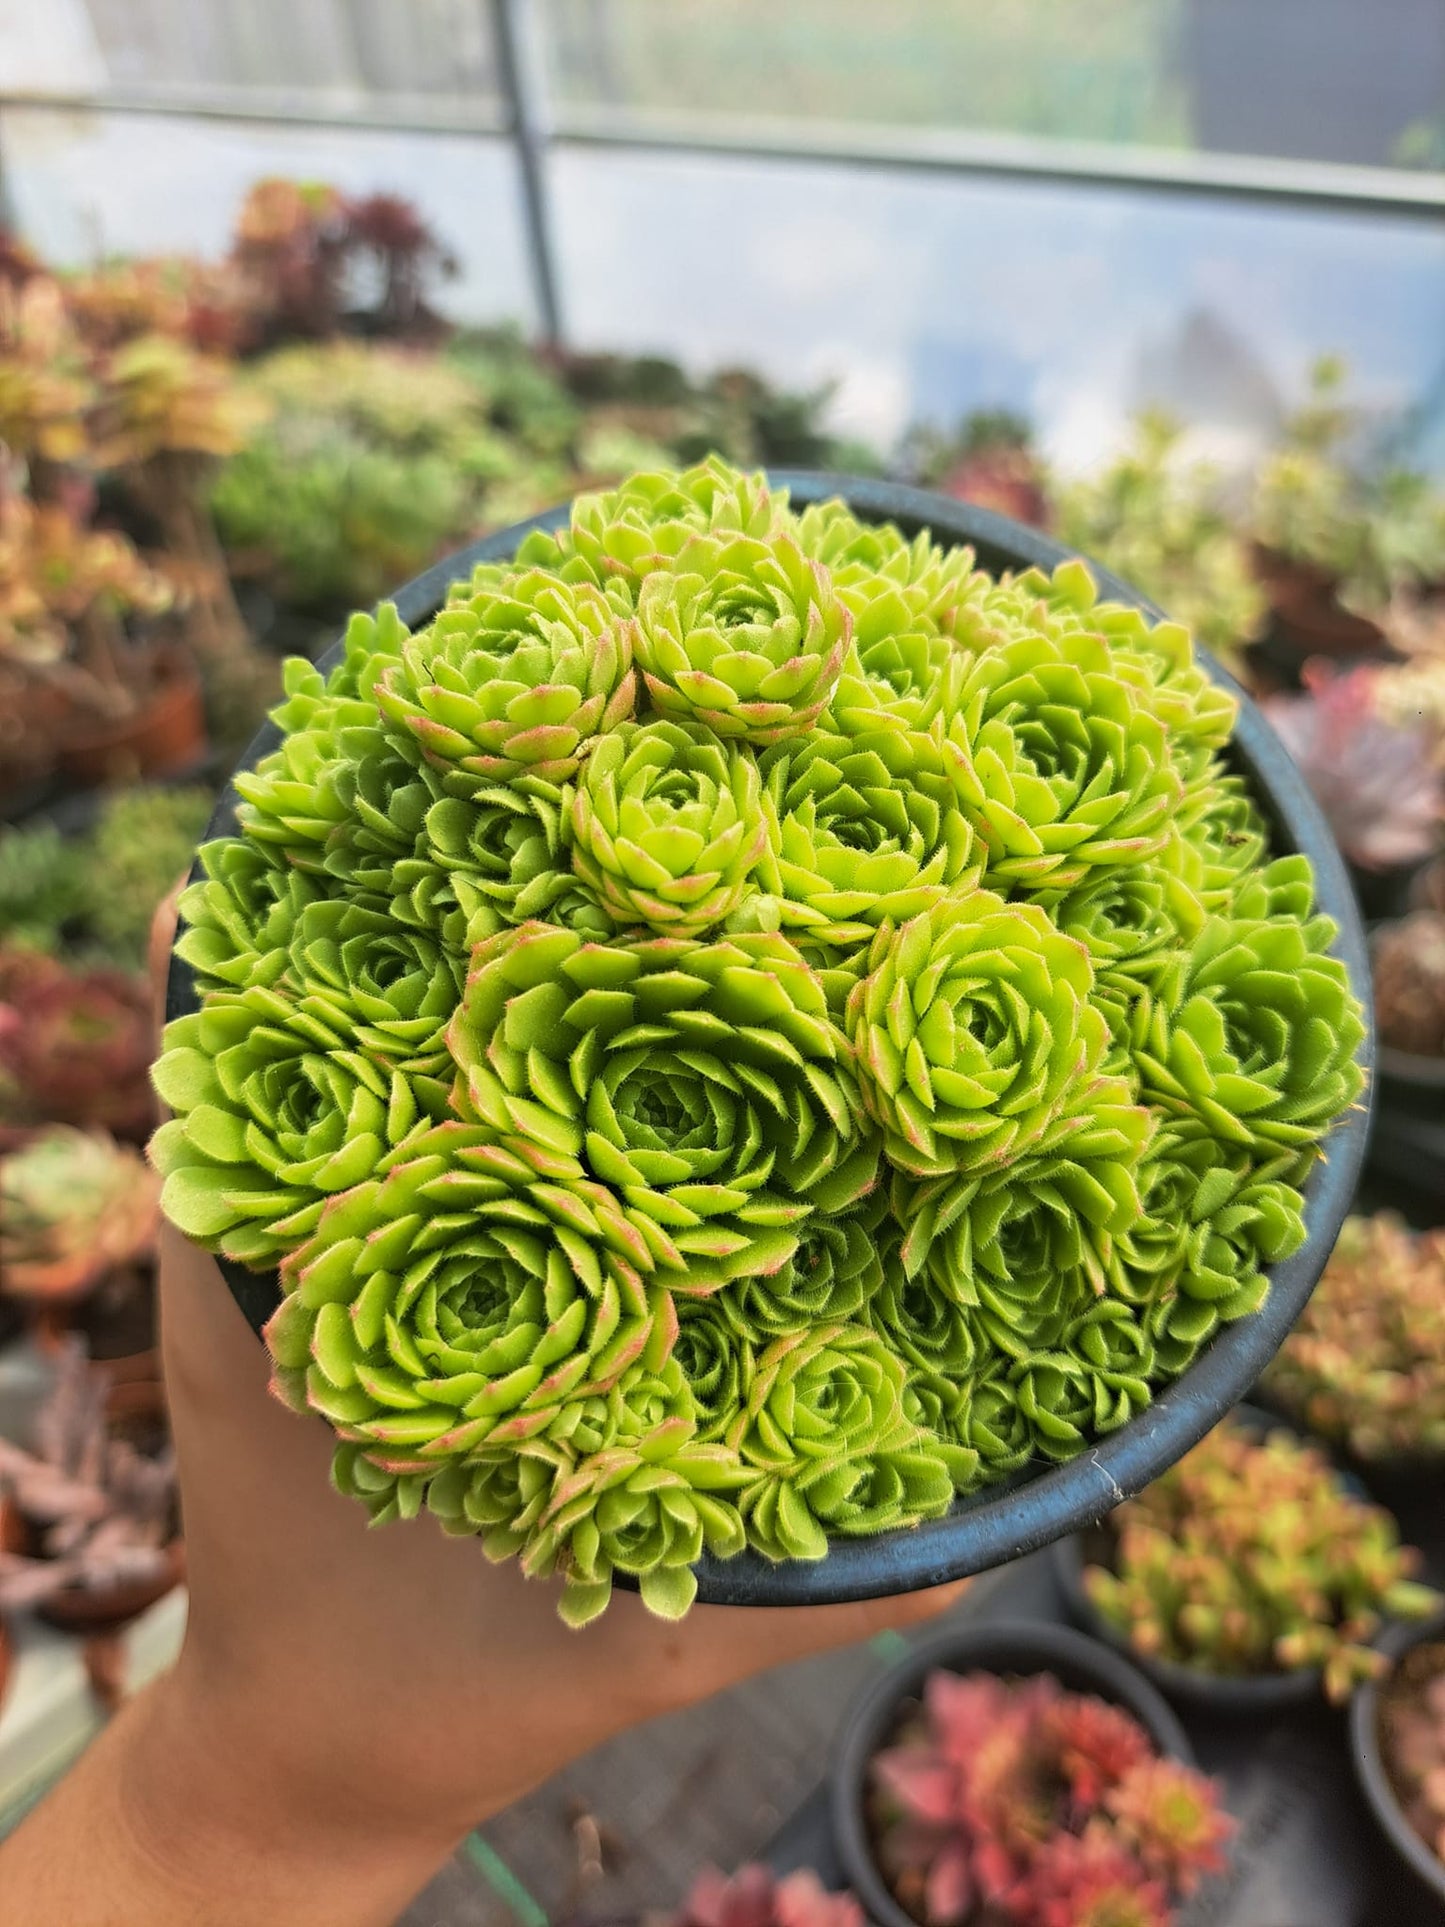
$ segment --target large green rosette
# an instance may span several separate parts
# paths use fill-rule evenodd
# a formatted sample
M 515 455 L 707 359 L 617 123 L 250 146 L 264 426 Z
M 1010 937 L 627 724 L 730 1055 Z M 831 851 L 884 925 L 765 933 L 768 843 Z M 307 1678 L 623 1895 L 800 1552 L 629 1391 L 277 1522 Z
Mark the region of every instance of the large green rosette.
M 514 1144 L 582 1161 L 591 1177 L 613 1188 L 661 1264 L 680 1273 L 677 1289 L 707 1291 L 738 1275 L 771 1270 L 787 1260 L 810 1213 L 842 1211 L 872 1186 L 879 1146 L 859 1117 L 846 1042 L 830 1019 L 821 982 L 782 937 L 755 934 L 711 942 L 662 937 L 589 944 L 574 933 L 533 923 L 479 945 L 448 1042 L 460 1072 L 455 1100 L 463 1114 Z

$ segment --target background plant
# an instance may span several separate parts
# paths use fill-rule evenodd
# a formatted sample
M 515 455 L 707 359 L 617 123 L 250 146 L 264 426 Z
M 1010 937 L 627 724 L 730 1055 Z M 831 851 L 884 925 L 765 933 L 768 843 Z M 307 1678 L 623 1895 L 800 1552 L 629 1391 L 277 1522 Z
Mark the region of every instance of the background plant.
M 1262 1439 L 1228 1419 L 1170 1470 L 1108 1517 L 1108 1562 L 1086 1567 L 1084 1584 L 1096 1608 L 1142 1655 L 1228 1677 L 1320 1667 L 1327 1697 L 1342 1701 L 1358 1680 L 1378 1675 L 1385 1663 L 1369 1644 L 1387 1616 L 1421 1617 L 1435 1609 L 1439 1596 L 1410 1577 L 1420 1564 L 1417 1552 L 1400 1544 L 1392 1515 L 1349 1491 L 1321 1452 L 1278 1429 Z
M 1445 1231 L 1414 1232 L 1392 1213 L 1348 1218 L 1316 1290 L 1265 1377 L 1265 1389 L 1302 1425 L 1369 1462 L 1445 1453 Z
M 877 1860 L 898 1901 L 924 1927 L 968 1927 L 988 1923 L 1074 1927 L 1128 1920 L 1168 1927 L 1177 1901 L 1193 1892 L 1204 1874 L 1221 1870 L 1233 1822 L 1221 1809 L 1218 1786 L 1187 1766 L 1158 1756 L 1148 1735 L 1133 1717 L 1100 1698 L 1068 1692 L 1048 1673 L 1020 1680 L 935 1670 L 892 1741 L 869 1764 L 869 1808 Z

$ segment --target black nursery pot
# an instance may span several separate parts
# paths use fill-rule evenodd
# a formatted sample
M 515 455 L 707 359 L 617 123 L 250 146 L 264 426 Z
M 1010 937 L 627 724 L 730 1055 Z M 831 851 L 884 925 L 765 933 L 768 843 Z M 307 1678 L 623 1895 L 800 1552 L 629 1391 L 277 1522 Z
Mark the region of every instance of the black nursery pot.
M 1367 1682 L 1355 1690 L 1350 1706 L 1350 1733 L 1351 1755 L 1357 1782 L 1379 1828 L 1418 1885 L 1438 1903 L 1445 1918 L 1445 1867 L 1407 1822 L 1385 1768 L 1379 1733 L 1382 1687 L 1388 1684 L 1389 1674 L 1384 1680 Z M 1445 1611 L 1428 1621 L 1391 1629 L 1379 1643 L 1394 1667 L 1419 1644 L 1445 1640 Z
M 1217 1717 L 1264 1715 L 1318 1701 L 1322 1693 L 1322 1676 L 1319 1668 L 1243 1676 L 1217 1674 L 1144 1655 L 1100 1613 L 1087 1592 L 1083 1576 L 1086 1565 L 1101 1562 L 1091 1555 L 1106 1550 L 1107 1523 L 1058 1539 L 1049 1550 L 1055 1575 L 1072 1620 L 1127 1659 L 1172 1701 Z M 1239 1405 L 1231 1415 L 1244 1428 L 1262 1438 L 1275 1429 L 1305 1437 L 1290 1420 L 1251 1405 Z M 1345 1482 L 1364 1496 L 1358 1480 L 1345 1474 Z
M 1039 1466 L 1003 1485 L 966 1497 L 940 1519 L 862 1539 L 834 1541 L 824 1561 L 772 1563 L 752 1549 L 725 1562 L 706 1555 L 696 1567 L 702 1603 L 769 1606 L 822 1604 L 880 1597 L 933 1586 L 998 1566 L 1092 1522 L 1156 1476 L 1199 1439 L 1257 1378 L 1304 1307 L 1346 1215 L 1363 1159 L 1368 1123 L 1368 1086 L 1365 1102 L 1338 1124 L 1305 1189 L 1306 1242 L 1294 1256 L 1272 1269 L 1269 1297 L 1259 1312 L 1223 1329 L 1186 1374 L 1140 1415 L 1068 1464 Z M 1319 907 L 1340 927 L 1332 952 L 1346 964 L 1355 994 L 1369 1013 L 1370 982 L 1363 930 L 1344 865 L 1305 781 L 1254 703 L 1204 650 L 1199 659 L 1213 680 L 1238 698 L 1240 708 L 1229 756 L 1250 783 L 1281 852 L 1304 852 L 1313 862 Z M 820 473 L 780 471 L 770 477 L 799 507 L 841 496 L 863 521 L 896 523 L 909 537 L 926 528 L 945 545 L 972 545 L 981 566 L 997 574 L 1037 566 L 1049 571 L 1078 553 L 996 513 L 940 495 L 877 481 Z M 459 551 L 402 588 L 394 598 L 401 620 L 413 629 L 425 624 L 478 562 L 505 560 L 532 530 L 558 528 L 569 512 L 561 506 Z M 221 1268 L 238 1305 L 258 1333 L 279 1298 L 277 1278 L 221 1260 Z M 172 955 L 166 1016 L 177 1017 L 199 1007 L 192 972 L 180 957 Z M 1089 563 L 1102 595 L 1162 620 L 1163 611 L 1106 570 Z M 207 831 L 210 838 L 235 833 L 238 796 L 228 785 Z M 268 723 L 249 746 L 241 766 L 249 768 L 280 745 L 280 730 Z M 1372 1029 L 1360 1046 L 1359 1061 L 1368 1074 L 1374 1061 Z M 340 641 L 319 660 L 324 671 L 340 658 Z
M 1377 1048 L 1375 1116 L 1370 1146 L 1371 1167 L 1391 1182 L 1402 1183 L 1420 1195 L 1421 1201 L 1437 1206 L 1445 1196 L 1445 1059 L 1402 1051 L 1381 1043 Z
M 1050 1624 L 1025 1622 L 1012 1626 L 954 1627 L 915 1642 L 906 1657 L 878 1678 L 850 1710 L 839 1738 L 830 1774 L 829 1809 L 834 1842 L 846 1880 L 877 1927 L 918 1927 L 891 1893 L 874 1857 L 866 1811 L 868 1766 L 874 1755 L 889 1742 L 906 1702 L 918 1696 L 928 1675 L 939 1669 L 965 1674 L 978 1671 L 1024 1679 L 1048 1671 L 1068 1690 L 1095 1695 L 1122 1708 L 1141 1723 L 1158 1752 L 1192 1765 L 1193 1755 L 1180 1720 L 1153 1686 L 1113 1650 L 1075 1631 Z

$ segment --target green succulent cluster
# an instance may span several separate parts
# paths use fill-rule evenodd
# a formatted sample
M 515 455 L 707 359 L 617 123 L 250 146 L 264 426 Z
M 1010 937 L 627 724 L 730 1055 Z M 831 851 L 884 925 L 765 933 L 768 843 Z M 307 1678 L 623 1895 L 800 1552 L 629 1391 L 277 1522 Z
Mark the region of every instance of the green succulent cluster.
M 155 1081 L 174 1114 L 154 1143 L 172 1220 L 232 1260 L 280 1271 L 283 1297 L 267 1331 L 278 1394 L 336 1428 L 335 1481 L 380 1521 L 426 1512 L 536 1575 L 561 1575 L 563 1616 L 582 1624 L 627 1574 L 661 1614 L 686 1611 L 700 1555 L 820 1559 L 832 1539 L 918 1524 L 984 1483 L 1071 1456 L 1139 1413 L 1224 1324 L 1259 1308 L 1270 1267 L 1302 1242 L 1301 1187 L 1330 1127 L 1358 1094 L 1361 1021 L 1302 858 L 1273 859 L 1254 803 L 1222 763 L 1235 708 L 1196 664 L 1186 632 L 1098 600 L 1082 564 L 994 580 L 967 553 L 860 523 L 840 502 L 794 514 L 783 495 L 715 460 L 578 500 L 566 526 L 479 570 L 415 636 L 388 610 L 354 618 L 335 671 L 289 666 L 280 747 L 240 779 L 239 834 L 207 846 L 181 907 L 201 1008 L 172 1026 Z

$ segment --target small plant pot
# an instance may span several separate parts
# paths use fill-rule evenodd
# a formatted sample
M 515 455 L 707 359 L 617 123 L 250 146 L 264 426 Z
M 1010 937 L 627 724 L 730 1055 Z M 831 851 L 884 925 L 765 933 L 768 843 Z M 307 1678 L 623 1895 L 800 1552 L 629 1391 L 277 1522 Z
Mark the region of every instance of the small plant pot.
M 161 1569 L 152 1578 L 93 1588 L 76 1586 L 66 1587 L 36 1609 L 39 1617 L 63 1631 L 86 1634 L 116 1629 L 145 1612 L 185 1579 L 185 1542 L 178 1537 L 167 1544 Z
M 176 775 L 196 768 L 204 761 L 208 746 L 201 684 L 188 657 L 180 650 L 158 650 L 155 655 L 155 686 L 149 697 L 131 715 L 108 722 L 71 724 L 60 746 L 58 764 L 61 775 L 77 787 L 94 787 L 146 777 Z
M 1089 1532 L 1072 1535 L 1049 1548 L 1055 1575 L 1071 1618 L 1096 1638 L 1130 1660 L 1170 1701 L 1207 1714 L 1229 1718 L 1259 1716 L 1305 1706 L 1322 1698 L 1322 1677 L 1318 1668 L 1237 1677 L 1215 1674 L 1142 1654 L 1095 1607 L 1083 1582 L 1086 1564 L 1107 1563 L 1111 1535 L 1102 1525 Z
M 1381 1696 L 1390 1675 L 1383 1680 L 1367 1682 L 1356 1689 L 1350 1705 L 1350 1749 L 1356 1780 L 1381 1832 L 1421 1890 L 1433 1897 L 1437 1907 L 1445 1911 L 1445 1866 L 1407 1822 L 1387 1769 L 1380 1739 Z M 1381 1638 L 1381 1648 L 1392 1661 L 1392 1674 L 1407 1654 L 1422 1643 L 1445 1641 L 1445 1612 L 1430 1620 L 1407 1627 L 1394 1627 Z
M 1094 1636 L 1127 1657 L 1172 1701 L 1218 1717 L 1256 1716 L 1304 1706 L 1323 1699 L 1322 1675 L 1318 1667 L 1245 1676 L 1222 1675 L 1143 1654 L 1096 1609 L 1083 1580 L 1087 1564 L 1108 1564 L 1112 1542 L 1106 1519 L 1095 1526 L 1055 1543 L 1050 1550 L 1055 1575 L 1072 1618 Z M 1228 1416 L 1259 1438 L 1280 1429 L 1317 1445 L 1291 1417 L 1243 1403 Z M 1361 1482 L 1348 1472 L 1339 1475 L 1359 1496 L 1365 1496 Z
M 890 1740 L 906 1702 L 916 1697 L 928 1675 L 940 1668 L 964 1674 L 979 1671 L 1022 1679 L 1048 1671 L 1069 1691 L 1093 1694 L 1122 1708 L 1140 1723 L 1160 1753 L 1192 1765 L 1194 1758 L 1181 1722 L 1153 1686 L 1115 1652 L 1077 1632 L 1042 1622 L 1007 1626 L 953 1627 L 915 1642 L 907 1655 L 873 1683 L 850 1710 L 837 1743 L 830 1774 L 829 1809 L 834 1843 L 846 1880 L 877 1927 L 919 1927 L 892 1893 L 875 1859 L 867 1813 L 867 1774 L 872 1757 Z
M 1277 650 L 1300 663 L 1318 655 L 1336 660 L 1380 654 L 1386 651 L 1386 637 L 1377 623 L 1346 608 L 1338 598 L 1339 578 L 1315 565 L 1298 560 L 1260 543 L 1252 544 L 1252 562 L 1255 575 L 1268 600 L 1274 619 L 1274 639 Z
M 1434 1206 L 1434 1216 L 1445 1194 L 1445 1059 L 1405 1052 L 1383 1044 L 1378 1047 L 1375 1087 L 1375 1116 L 1369 1152 L 1371 1166 L 1393 1181 L 1404 1182 Z

